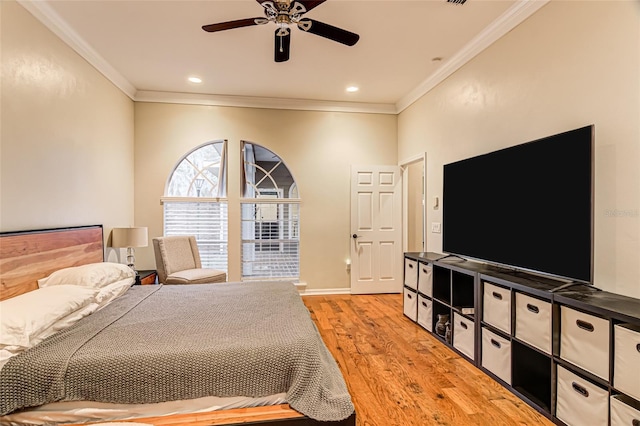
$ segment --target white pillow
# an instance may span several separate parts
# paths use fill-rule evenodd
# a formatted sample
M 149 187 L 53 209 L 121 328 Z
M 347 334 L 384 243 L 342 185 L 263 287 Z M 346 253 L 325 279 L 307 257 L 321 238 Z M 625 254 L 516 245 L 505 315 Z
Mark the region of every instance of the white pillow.
M 59 285 L 68 285 L 68 284 L 94 288 L 98 289 L 126 278 L 135 278 L 135 273 L 131 268 L 124 264 L 107 262 L 100 262 L 61 269 L 52 273 L 48 277 L 38 280 L 38 285 L 40 288 Z
M 39 343 L 48 337 L 74 324 L 81 319 L 96 311 L 99 307 L 97 303 L 89 303 L 88 305 L 75 311 L 53 323 L 50 327 L 44 329 L 38 335 L 31 336 L 28 348 L 18 345 L 4 346 L 0 343 L 0 370 L 8 359 L 23 352 Z
M 42 332 L 50 327 L 57 321 L 95 301 L 97 290 L 73 285 L 60 285 L 35 290 L 0 302 L 0 349 L 9 346 L 19 346 L 27 348 L 32 346 L 31 339 L 36 339 Z
M 107 305 L 113 300 L 123 294 L 130 289 L 133 284 L 135 280 L 134 278 L 127 278 L 108 285 L 99 290 L 98 294 L 96 296 L 96 302 L 99 306 L 101 308 Z

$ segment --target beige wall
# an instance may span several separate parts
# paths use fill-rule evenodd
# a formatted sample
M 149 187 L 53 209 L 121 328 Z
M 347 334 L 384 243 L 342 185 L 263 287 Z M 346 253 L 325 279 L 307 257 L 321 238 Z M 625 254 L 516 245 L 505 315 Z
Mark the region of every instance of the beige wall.
M 595 285 L 603 289 L 640 298 L 640 4 L 636 1 L 552 1 L 525 22 L 501 39 L 401 114 L 398 122 L 399 158 L 405 158 L 427 151 L 427 201 L 442 195 L 442 164 L 590 124 L 595 124 Z M 427 248 L 431 251 L 441 251 L 441 235 L 428 232 Z M 426 223 L 441 222 L 441 211 L 428 206 Z
M 0 230 L 5 231 L 96 224 L 104 224 L 106 238 L 112 226 L 133 225 L 133 102 L 31 15 L 23 7 L 12 1 L 1 1 L 1 47 L 2 51 L 0 183 L 1 187 Z
M 150 103 L 135 103 L 135 223 L 149 228 L 150 238 L 163 234 L 163 211 L 160 202 L 169 175 L 181 157 L 194 148 L 206 142 L 225 139 L 229 140 L 229 200 L 237 200 L 239 196 L 240 141 L 244 140 L 263 145 L 281 157 L 296 179 L 301 199 L 301 231 L 300 235 L 301 281 L 307 282 L 309 289 L 349 288 L 350 284 L 344 261 L 350 257 L 350 164 L 397 164 L 396 116 L 348 113 L 313 112 Z M 240 225 L 230 219 L 229 236 L 229 280 L 240 280 L 239 256 Z M 155 266 L 152 248 L 136 250 L 139 268 Z M 239 211 L 233 209 L 230 201 L 229 217 L 239 217 Z

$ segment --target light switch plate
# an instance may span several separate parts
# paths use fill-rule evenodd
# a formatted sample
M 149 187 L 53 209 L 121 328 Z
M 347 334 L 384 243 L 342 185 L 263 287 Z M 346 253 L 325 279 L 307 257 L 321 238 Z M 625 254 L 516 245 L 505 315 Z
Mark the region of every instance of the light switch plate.
M 441 233 L 441 223 L 437 222 L 432 222 L 431 231 L 433 233 Z

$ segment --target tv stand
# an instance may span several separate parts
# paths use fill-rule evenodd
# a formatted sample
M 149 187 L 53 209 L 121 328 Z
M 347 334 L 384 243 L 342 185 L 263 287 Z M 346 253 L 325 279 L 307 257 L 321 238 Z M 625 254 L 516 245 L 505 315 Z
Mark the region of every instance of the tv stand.
M 636 361 L 640 349 L 640 300 L 608 292 L 580 282 L 554 279 L 523 271 L 515 271 L 470 260 L 462 262 L 448 262 L 441 259 L 459 256 L 436 253 L 405 253 L 404 301 L 403 306 L 404 314 L 436 339 L 495 380 L 558 426 L 591 424 L 620 425 L 614 420 L 628 411 L 635 413 L 633 419 L 640 419 L 640 364 Z M 580 387 L 587 390 L 593 403 L 584 405 L 585 396 Z

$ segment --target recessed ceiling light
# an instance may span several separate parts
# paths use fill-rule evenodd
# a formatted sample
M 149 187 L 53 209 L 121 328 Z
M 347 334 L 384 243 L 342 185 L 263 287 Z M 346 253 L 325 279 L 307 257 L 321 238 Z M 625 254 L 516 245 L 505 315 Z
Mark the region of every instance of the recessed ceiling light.
M 353 92 L 351 93 L 359 91 L 359 88 L 356 86 L 350 86 L 346 88 L 347 93 L 348 92 Z
M 193 83 L 202 83 L 202 79 L 198 77 L 192 76 L 193 77 L 189 77 L 188 80 Z

